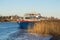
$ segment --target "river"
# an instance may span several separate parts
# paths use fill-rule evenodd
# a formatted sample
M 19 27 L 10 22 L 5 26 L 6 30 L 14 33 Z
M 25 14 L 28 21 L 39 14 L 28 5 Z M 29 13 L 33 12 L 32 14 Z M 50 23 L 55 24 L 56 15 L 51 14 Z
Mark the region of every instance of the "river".
M 34 35 L 30 34 L 32 33 L 27 33 L 27 31 L 25 30 L 19 29 L 19 24 L 18 26 L 17 22 L 0 22 L 0 40 L 49 40 L 53 37 L 51 35 L 45 36 L 41 36 L 36 34 Z

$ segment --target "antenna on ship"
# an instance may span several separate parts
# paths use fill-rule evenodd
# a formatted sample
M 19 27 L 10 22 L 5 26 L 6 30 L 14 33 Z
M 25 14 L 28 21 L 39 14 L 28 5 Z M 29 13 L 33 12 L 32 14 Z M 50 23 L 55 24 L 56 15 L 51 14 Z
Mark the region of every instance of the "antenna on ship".
M 32 13 L 35 14 L 36 14 L 36 12 L 35 8 L 32 8 Z

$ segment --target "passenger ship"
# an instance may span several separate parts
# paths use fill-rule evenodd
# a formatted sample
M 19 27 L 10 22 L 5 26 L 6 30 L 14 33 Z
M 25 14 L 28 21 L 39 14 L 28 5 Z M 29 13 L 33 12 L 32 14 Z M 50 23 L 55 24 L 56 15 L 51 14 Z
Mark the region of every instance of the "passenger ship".
M 30 13 L 28 13 L 24 15 L 25 16 L 17 20 L 17 22 L 19 25 L 21 29 L 26 29 L 30 26 L 33 26 L 34 24 L 34 22 L 39 21 L 40 21 L 40 17 L 41 17 L 40 13 L 36 13 L 38 14 L 34 13 L 36 14 L 32 13 L 28 14 Z

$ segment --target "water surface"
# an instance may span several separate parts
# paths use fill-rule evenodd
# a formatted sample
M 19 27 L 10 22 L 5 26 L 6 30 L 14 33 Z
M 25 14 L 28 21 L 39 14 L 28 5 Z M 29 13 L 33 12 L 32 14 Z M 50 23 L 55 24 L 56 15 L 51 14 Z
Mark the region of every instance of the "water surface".
M 27 31 L 25 30 L 19 29 L 19 24 L 18 26 L 17 22 L 0 22 L 0 40 L 51 40 L 49 39 L 53 36 L 50 35 L 46 36 L 40 36 L 36 34 L 34 35 L 30 34 L 32 33 L 27 33 Z

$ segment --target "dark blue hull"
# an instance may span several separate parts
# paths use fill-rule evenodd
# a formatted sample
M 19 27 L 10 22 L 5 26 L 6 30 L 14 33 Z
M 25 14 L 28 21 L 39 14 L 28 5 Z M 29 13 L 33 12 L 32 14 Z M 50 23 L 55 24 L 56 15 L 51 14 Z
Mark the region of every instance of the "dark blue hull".
M 25 22 L 18 22 L 20 30 L 21 29 L 27 29 L 29 27 L 33 27 L 34 23 L 32 22 L 27 22 L 23 21 Z

